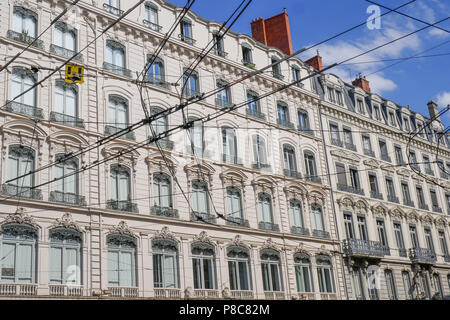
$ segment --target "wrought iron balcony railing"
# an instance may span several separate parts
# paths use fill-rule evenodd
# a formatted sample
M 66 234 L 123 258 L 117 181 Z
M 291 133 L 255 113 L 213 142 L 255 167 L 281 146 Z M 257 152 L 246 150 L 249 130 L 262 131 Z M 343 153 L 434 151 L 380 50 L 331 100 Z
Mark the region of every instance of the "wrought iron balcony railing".
M 10 101 L 8 100 L 5 107 L 5 110 L 9 112 L 20 114 L 31 117 L 34 117 L 42 119 L 44 118 L 43 109 L 21 103 L 14 101 Z
M 442 208 L 437 205 L 432 204 L 434 205 L 432 205 L 433 211 L 433 212 L 438 213 L 442 213 Z
M 407 163 L 402 160 L 399 160 L 397 163 L 398 166 L 406 167 L 407 165 Z
M 426 166 L 425 171 L 425 173 L 429 175 L 434 176 L 434 172 L 431 168 L 427 168 Z
M 320 177 L 316 175 L 309 175 L 305 176 L 305 178 L 306 181 L 318 184 L 322 184 L 322 180 L 321 177 Z
M 330 238 L 330 233 L 328 231 L 322 230 L 317 230 L 313 229 L 313 233 L 312 233 L 314 237 L 316 237 L 328 239 Z
M 162 138 L 157 141 L 159 146 L 163 149 L 169 150 L 173 150 L 174 146 L 174 142 L 170 140 L 167 138 Z M 156 146 L 156 142 L 151 142 L 150 145 L 155 146 Z M 152 139 L 151 135 L 149 138 L 150 139 Z
M 315 135 L 314 136 L 314 131 L 309 128 L 301 127 L 299 125 L 298 130 L 299 131 L 307 135 L 312 136 L 314 137 Z
M 68 59 L 71 58 L 75 55 L 76 51 L 71 50 L 58 46 L 54 44 L 51 44 L 50 47 L 50 52 L 58 56 L 63 57 Z M 78 53 L 75 58 L 73 58 L 73 61 L 81 62 L 82 64 L 83 60 L 83 55 L 80 53 Z
M 398 197 L 394 195 L 389 195 L 388 193 L 387 200 L 390 202 L 396 203 L 400 203 L 399 200 L 399 198 Z
M 165 217 L 174 218 L 179 218 L 179 215 L 178 210 L 174 209 L 170 207 L 166 207 L 154 206 L 151 209 L 151 211 L 152 215 Z
M 170 84 L 165 81 L 162 77 L 154 77 L 147 75 L 145 78 L 145 82 L 151 85 L 155 86 L 169 90 L 170 86 Z
M 375 157 L 375 154 L 373 150 L 369 149 L 364 149 L 364 154 L 371 157 Z
M 133 131 L 128 131 L 130 132 L 126 132 L 119 136 L 116 137 L 119 139 L 125 139 L 133 141 L 137 140 L 136 139 L 135 132 Z M 105 135 L 112 135 L 124 129 L 122 128 L 114 127 L 114 126 L 107 125 L 106 127 L 105 125 Z
M 85 128 L 84 121 L 84 120 L 79 118 L 68 115 L 55 112 L 51 112 L 50 115 L 50 121 L 56 123 L 84 129 Z
M 72 193 L 65 193 L 58 191 L 52 191 L 51 193 L 50 191 L 49 201 L 52 202 L 62 203 L 80 206 L 86 206 L 87 204 L 84 196 L 82 196 Z
M 450 254 L 449 253 L 445 253 L 447 254 L 444 254 L 444 261 L 446 262 L 450 262 Z
M 291 226 L 291 233 L 298 235 L 309 236 L 310 234 L 309 229 L 307 228 L 302 227 L 298 226 Z
M 353 151 L 355 151 L 356 153 L 357 148 L 356 150 L 356 145 L 352 143 L 345 142 L 344 144 L 346 149 Z
M 258 228 L 262 230 L 264 230 L 278 232 L 280 231 L 279 226 L 278 224 L 273 224 L 275 223 L 261 221 L 261 222 L 258 223 Z
M 434 264 L 437 260 L 436 253 L 431 250 L 427 248 L 413 248 L 409 249 L 409 254 L 410 260 L 414 263 Z
M 407 206 L 414 207 L 415 207 L 415 204 L 412 200 L 408 199 L 404 199 L 403 204 Z
M 297 179 L 302 179 L 302 177 L 301 173 L 295 170 L 285 169 L 284 168 L 283 172 L 285 176 Z
M 244 66 L 248 67 L 252 69 L 255 69 L 256 68 L 254 62 L 249 60 L 245 60 L 246 59 L 242 60 L 242 61 L 244 65 Z
M 222 154 L 222 161 L 227 164 L 232 164 L 242 166 L 243 164 L 243 160 L 235 155 Z
M 340 147 L 343 147 L 343 141 L 341 140 L 332 138 L 331 141 L 332 145 Z
M 36 38 L 30 36 L 23 32 L 24 33 L 17 32 L 12 30 L 8 30 L 7 35 L 8 38 L 17 41 L 22 42 L 28 44 L 30 44 L 34 42 L 33 46 L 42 50 L 44 50 L 44 43 L 43 41 L 39 39 L 35 41 Z
M 427 204 L 423 203 L 419 203 L 419 207 L 418 205 L 419 209 L 420 209 L 424 210 L 429 211 L 429 206 Z
M 137 204 L 127 200 L 123 201 L 115 200 L 108 200 L 107 203 L 106 208 L 108 209 L 127 212 L 138 213 L 138 208 Z
M 391 163 L 392 161 L 390 156 L 386 154 L 381 153 L 383 154 L 381 154 L 381 159 L 384 161 Z
M 383 195 L 380 193 L 375 191 L 371 191 L 370 194 L 371 198 L 376 199 L 383 200 Z
M 238 226 L 245 227 L 250 228 L 249 221 L 240 217 L 235 217 L 230 215 L 226 215 L 225 217 L 226 221 L 226 224 L 232 226 Z
M 407 257 L 407 250 L 404 248 L 399 248 L 398 251 L 400 257 Z
M 357 256 L 378 257 L 382 257 L 389 254 L 389 248 L 383 246 L 380 242 L 368 240 L 356 239 L 348 239 L 343 241 L 343 249 L 345 254 L 349 256 Z
M 363 195 L 364 195 L 364 190 L 363 190 L 359 188 L 354 188 L 356 187 L 346 185 L 338 184 L 337 186 L 339 191 L 342 191 L 356 194 Z
M 266 119 L 266 115 L 262 113 L 261 112 L 256 110 L 252 110 L 247 108 L 246 111 L 247 115 L 258 119 L 264 120 Z
M 295 125 L 292 123 L 286 120 L 278 119 L 277 120 L 277 124 L 283 127 L 291 129 L 295 129 Z
M 119 16 L 123 15 L 124 11 L 119 9 L 119 8 L 114 7 L 106 3 L 104 3 L 103 6 L 104 10 L 106 10 L 108 12 L 117 16 Z
M 36 200 L 43 200 L 42 191 L 39 189 L 31 189 L 31 187 L 24 187 L 11 184 L 3 184 L 2 187 L 2 194 L 6 196 L 18 198 L 26 198 Z
M 224 98 L 216 98 L 215 101 L 216 105 L 223 108 L 229 108 L 233 105 L 232 104 L 229 100 L 230 99 Z
M 216 47 L 214 50 L 214 54 L 221 57 L 225 57 L 224 58 L 228 56 L 228 53 L 222 50 L 218 50 Z
M 271 165 L 270 164 L 258 163 L 253 163 L 252 166 L 253 169 L 258 170 L 269 170 L 271 169 Z
M 416 163 L 410 163 L 409 166 L 415 171 L 420 172 L 421 170 L 418 164 Z
M 197 97 L 201 95 L 201 94 L 198 90 L 189 88 L 187 87 L 186 86 L 183 90 L 183 95 L 187 97 Z
M 128 77 L 130 78 L 131 76 L 131 70 L 127 69 L 123 67 L 119 66 L 106 62 L 103 63 L 103 68 L 107 71 L 109 71 L 118 75 Z
M 216 224 L 217 222 L 217 217 L 208 213 L 200 212 L 193 211 L 191 214 L 191 220 L 194 221 L 199 221 L 208 223 L 212 224 Z
M 276 72 L 272 72 L 273 77 L 280 80 L 284 80 L 284 76 L 279 72 L 278 71 Z
M 182 34 L 180 34 L 177 36 L 181 39 L 180 40 L 186 43 L 191 45 L 195 45 L 196 41 L 196 40 L 192 38 Z
M 155 31 L 160 32 L 161 32 L 162 28 L 163 27 L 159 25 L 149 21 L 149 20 L 144 19 L 143 22 L 144 25 L 148 28 Z

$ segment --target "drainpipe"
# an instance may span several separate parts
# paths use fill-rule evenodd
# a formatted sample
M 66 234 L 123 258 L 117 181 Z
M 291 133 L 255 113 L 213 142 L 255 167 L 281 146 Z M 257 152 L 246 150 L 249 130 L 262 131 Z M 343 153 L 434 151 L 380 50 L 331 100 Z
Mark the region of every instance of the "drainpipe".
M 319 118 L 320 128 L 322 136 L 322 142 L 324 150 L 327 170 L 330 187 L 330 191 L 332 205 L 332 209 L 334 214 L 335 222 L 335 226 L 338 239 L 339 240 L 341 239 L 339 232 L 337 220 L 336 205 L 335 207 L 334 194 L 333 187 L 331 181 L 331 175 L 329 163 L 327 153 L 327 149 L 325 141 L 325 136 L 323 127 L 322 122 L 322 105 L 319 101 Z M 349 299 L 348 289 L 347 287 L 343 257 L 341 257 L 341 261 L 343 274 L 344 286 L 347 298 L 348 301 Z M 341 244 L 340 241 L 339 242 L 339 252 L 342 252 Z

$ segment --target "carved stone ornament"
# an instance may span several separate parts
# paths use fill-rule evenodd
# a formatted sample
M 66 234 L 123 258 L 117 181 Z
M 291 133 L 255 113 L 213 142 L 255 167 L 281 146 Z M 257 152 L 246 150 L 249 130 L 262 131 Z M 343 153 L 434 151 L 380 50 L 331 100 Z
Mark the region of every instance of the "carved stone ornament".
M 440 217 L 436 219 L 435 220 L 434 222 L 436 226 L 444 228 L 446 227 L 448 223 L 447 222 L 444 217 Z
M 379 216 L 385 216 L 387 212 L 387 209 L 383 206 L 380 204 L 378 204 L 371 207 L 371 209 L 373 214 Z
M 425 215 L 421 217 L 421 222 L 426 225 L 431 226 L 433 223 L 433 218 L 429 215 Z
M 82 232 L 82 228 L 75 222 L 74 221 L 72 216 L 70 213 L 66 213 L 60 218 L 56 219 L 55 223 L 50 227 L 53 228 L 60 228 L 73 229 L 81 233 Z
M 184 290 L 185 298 L 190 298 L 194 296 L 194 289 L 193 291 L 192 287 L 188 287 Z
M 3 225 L 6 224 L 10 223 L 25 224 L 38 228 L 38 226 L 34 219 L 26 213 L 24 207 L 19 207 L 14 214 L 9 214 L 1 224 Z
M 355 205 L 355 206 L 357 209 L 367 211 L 369 209 L 369 205 L 366 201 L 360 200 L 358 200 Z
M 194 242 L 200 242 L 209 244 L 214 245 L 214 243 L 208 235 L 206 231 L 201 231 L 199 235 L 194 236 Z
M 385 164 L 380 166 L 381 169 L 390 173 L 393 174 L 395 173 L 395 170 L 392 165 Z
M 410 170 L 403 168 L 401 168 L 397 170 L 397 174 L 404 177 L 410 177 L 411 173 Z
M 234 239 L 230 242 L 230 245 L 240 247 L 249 248 L 249 247 L 242 239 L 240 235 L 236 235 Z
M 355 204 L 352 198 L 348 197 L 349 196 L 345 196 L 337 200 L 338 203 L 341 208 L 351 209 L 352 208 L 356 205 Z
M 372 159 L 368 159 L 363 161 L 364 165 L 368 167 L 368 168 L 375 169 L 379 168 L 380 165 L 379 164 L 376 160 Z
M 389 215 L 394 218 L 401 219 L 406 216 L 404 212 L 402 212 L 399 208 L 395 208 L 390 210 L 389 211 Z
M 134 233 L 129 227 L 125 221 L 121 221 L 118 225 L 111 228 L 110 227 L 109 234 L 115 234 L 126 235 L 130 236 L 134 238 L 136 237 Z
M 229 288 L 227 287 L 226 287 L 222 290 L 222 294 L 223 298 L 231 298 L 231 292 Z
M 358 156 L 351 152 L 349 152 L 339 149 L 334 149 L 336 150 L 331 150 L 331 155 L 339 159 L 344 159 L 355 165 L 359 164 L 361 160 Z
M 417 214 L 414 210 L 409 213 L 408 213 L 406 217 L 409 222 L 415 222 L 419 221 L 420 218 L 418 214 Z
M 277 245 L 273 242 L 272 238 L 269 237 L 264 243 L 262 247 L 260 248 L 263 249 L 272 249 L 276 251 L 279 251 L 279 249 Z
M 176 241 L 176 239 L 172 232 L 171 232 L 167 226 L 165 226 L 160 230 L 162 231 L 158 231 L 153 238 L 154 239 L 160 238 L 161 239 L 168 239 Z

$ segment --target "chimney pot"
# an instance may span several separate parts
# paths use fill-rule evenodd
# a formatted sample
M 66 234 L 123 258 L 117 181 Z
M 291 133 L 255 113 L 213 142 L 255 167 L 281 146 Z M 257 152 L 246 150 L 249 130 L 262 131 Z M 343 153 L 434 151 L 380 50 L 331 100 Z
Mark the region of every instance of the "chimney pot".
M 431 101 L 427 103 L 428 108 L 429 112 L 430 118 L 434 118 L 436 117 L 435 121 L 441 122 L 440 116 L 438 116 L 439 113 L 437 104 L 433 101 Z
M 359 77 L 352 82 L 353 85 L 361 88 L 365 91 L 370 93 L 371 92 L 370 85 L 369 81 L 364 77 L 360 74 L 359 73 Z

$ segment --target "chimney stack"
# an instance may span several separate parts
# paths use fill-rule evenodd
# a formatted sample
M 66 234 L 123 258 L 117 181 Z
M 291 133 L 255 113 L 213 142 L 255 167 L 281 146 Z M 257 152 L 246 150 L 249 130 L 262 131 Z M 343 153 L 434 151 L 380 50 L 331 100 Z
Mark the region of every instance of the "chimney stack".
M 275 47 L 284 52 L 285 54 L 290 55 L 293 53 L 293 50 L 290 29 L 289 18 L 285 8 L 283 13 L 267 19 L 260 18 L 252 21 L 251 26 L 252 32 L 252 36 L 255 40 L 264 44 L 265 45 Z
M 361 88 L 365 91 L 370 93 L 371 91 L 369 83 L 369 81 L 365 79 L 367 78 L 361 76 L 361 74 L 359 74 L 359 77 L 352 82 L 353 85 Z
M 430 118 L 434 118 L 436 116 L 438 117 L 435 120 L 440 122 L 441 121 L 440 116 L 437 116 L 439 113 L 437 104 L 433 101 L 431 101 L 427 103 L 428 108 L 429 112 Z
M 304 63 L 306 63 L 312 67 L 316 70 L 318 71 L 322 71 L 323 69 L 322 57 L 320 55 L 318 50 L 316 56 L 311 58 Z

